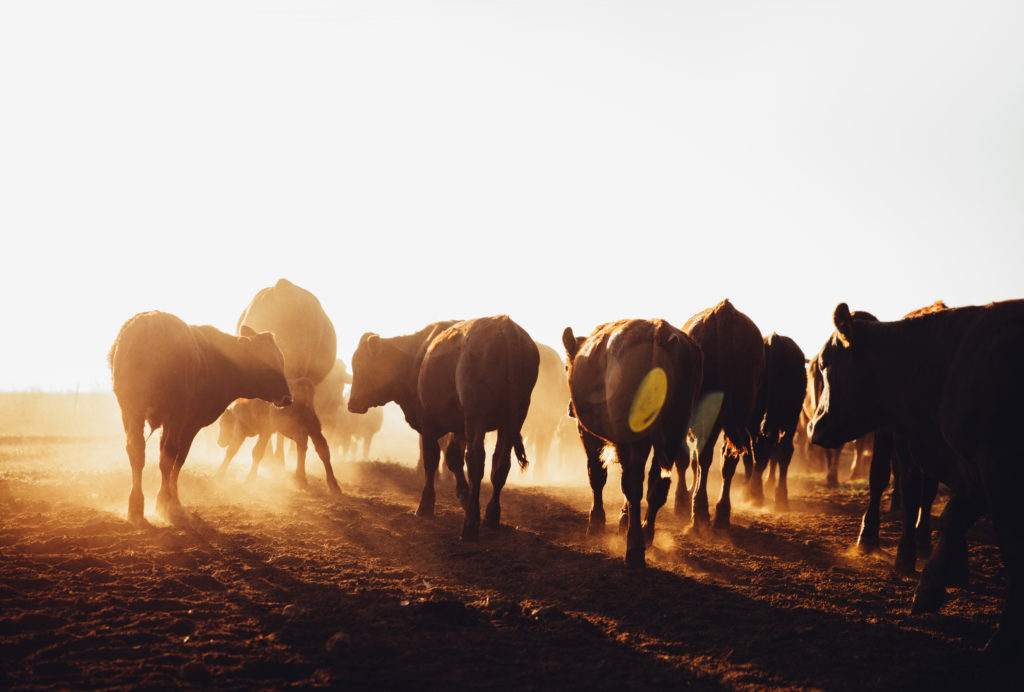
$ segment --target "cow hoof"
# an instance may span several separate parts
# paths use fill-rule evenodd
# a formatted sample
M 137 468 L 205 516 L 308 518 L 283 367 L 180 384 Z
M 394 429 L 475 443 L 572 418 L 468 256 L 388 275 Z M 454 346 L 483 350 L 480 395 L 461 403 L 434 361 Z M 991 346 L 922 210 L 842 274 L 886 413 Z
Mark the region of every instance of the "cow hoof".
M 472 524 L 465 524 L 462 531 L 461 538 L 462 542 L 471 542 L 475 543 L 479 542 L 479 526 Z
M 780 512 L 788 511 L 789 507 L 788 498 L 784 496 L 780 497 L 777 496 L 775 502 L 775 511 Z
M 838 488 L 840 484 L 839 483 L 838 478 L 828 477 L 825 483 L 826 487 L 831 488 Z
M 654 536 L 654 525 L 644 522 L 642 527 L 642 531 L 646 547 L 652 545 Z
M 597 537 L 602 536 L 605 532 L 605 520 L 596 521 L 592 517 L 588 524 L 586 534 L 587 537 Z
M 862 532 L 858 539 L 857 544 L 859 551 L 863 554 L 872 554 L 880 550 L 880 542 L 877 534 L 866 534 Z
M 333 495 L 339 496 L 342 494 L 339 486 L 336 481 L 333 483 L 328 483 L 329 493 Z
M 731 512 L 730 508 L 724 507 L 718 507 L 716 511 L 713 523 L 713 529 L 728 529 L 730 526 L 730 520 Z
M 493 511 L 488 507 L 483 520 L 483 526 L 489 529 L 497 529 L 500 523 L 500 510 Z
M 698 532 L 702 532 L 710 528 L 711 524 L 710 514 L 706 512 L 704 513 L 700 513 L 694 512 L 691 518 L 691 523 L 694 530 Z
M 919 584 L 915 592 L 912 603 L 911 614 L 915 615 L 938 612 L 945 600 L 945 594 L 944 590 L 941 586 L 935 587 L 930 586 L 922 580 Z
M 300 488 L 304 489 L 308 487 L 308 482 L 306 476 L 295 476 L 293 482 Z
M 644 548 L 627 548 L 625 559 L 625 561 L 627 568 L 646 568 L 645 553 Z
M 620 515 L 618 526 L 618 530 L 619 534 L 625 534 L 628 528 L 628 514 L 624 513 Z
M 901 554 L 898 550 L 893 569 L 896 574 L 902 577 L 911 577 L 915 575 L 916 560 L 913 556 L 908 557 L 905 553 Z
M 433 505 L 429 505 L 421 502 L 416 511 L 416 516 L 423 518 L 434 518 L 434 509 Z
M 141 493 L 132 493 L 129 498 L 128 521 L 134 524 L 137 524 L 144 521 L 144 498 Z

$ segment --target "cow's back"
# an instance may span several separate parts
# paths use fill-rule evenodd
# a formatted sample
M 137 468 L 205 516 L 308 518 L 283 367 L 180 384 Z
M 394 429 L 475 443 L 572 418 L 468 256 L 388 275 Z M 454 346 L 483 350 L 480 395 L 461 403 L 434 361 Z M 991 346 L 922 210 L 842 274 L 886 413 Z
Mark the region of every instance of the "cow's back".
M 805 357 L 802 350 L 792 339 L 774 333 L 765 338 L 765 366 L 761 391 L 764 393 L 765 401 L 761 402 L 761 392 L 758 396 L 759 404 L 756 408 L 765 418 L 765 433 L 772 433 L 783 431 L 791 432 L 795 430 L 803 406 L 807 388 L 805 362 Z
M 664 412 L 673 409 L 684 397 L 688 415 L 699 381 L 701 355 L 696 343 L 664 320 L 621 320 L 600 326 L 582 343 L 570 366 L 569 379 L 574 415 L 589 432 L 612 444 L 627 444 L 645 438 Z M 664 374 L 664 402 L 658 417 L 636 431 L 630 423 L 631 409 L 642 384 L 650 374 L 660 368 Z M 681 392 L 688 382 L 690 391 Z
M 486 429 L 495 429 L 511 416 L 521 424 L 529 405 L 530 395 L 537 378 L 539 355 L 536 345 L 527 333 L 506 315 L 468 320 L 454 324 L 436 336 L 429 345 L 419 370 L 418 395 L 424 419 L 444 432 L 460 432 L 467 410 L 482 421 Z
M 1024 416 L 1024 300 L 1015 300 L 986 305 L 966 330 L 950 368 L 944 390 L 940 414 L 943 435 L 961 458 L 976 459 L 979 451 L 1016 449 L 1019 445 L 1014 434 Z M 1016 459 L 1004 458 L 999 462 L 1016 463 Z
M 751 319 L 739 311 L 727 299 L 691 317 L 682 329 L 695 340 L 703 352 L 704 356 L 702 392 L 724 392 L 720 420 L 739 426 L 745 426 L 747 417 L 754 405 L 764 366 L 764 347 L 761 332 Z
M 172 314 L 156 311 L 151 311 L 135 315 L 123 325 L 109 355 L 114 392 L 123 410 L 126 406 L 146 417 L 154 429 L 160 426 L 175 409 L 184 405 L 191 391 L 195 388 L 202 362 L 202 339 L 198 340 L 194 328 Z
M 321 382 L 335 365 L 337 346 L 336 335 L 333 325 L 315 295 L 285 279 L 280 279 L 274 286 L 261 289 L 240 316 L 237 326 L 239 331 L 244 324 L 256 330 L 272 332 L 284 356 L 286 378 L 291 379 L 306 377 L 316 383 Z

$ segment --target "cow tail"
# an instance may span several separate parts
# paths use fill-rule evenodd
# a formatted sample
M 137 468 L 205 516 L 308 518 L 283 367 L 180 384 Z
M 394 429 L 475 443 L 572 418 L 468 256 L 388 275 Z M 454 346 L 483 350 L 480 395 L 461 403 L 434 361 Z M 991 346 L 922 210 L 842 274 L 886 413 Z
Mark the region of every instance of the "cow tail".
M 517 433 L 513 441 L 513 446 L 516 457 L 521 469 L 525 470 L 529 464 L 523 442 L 521 433 Z

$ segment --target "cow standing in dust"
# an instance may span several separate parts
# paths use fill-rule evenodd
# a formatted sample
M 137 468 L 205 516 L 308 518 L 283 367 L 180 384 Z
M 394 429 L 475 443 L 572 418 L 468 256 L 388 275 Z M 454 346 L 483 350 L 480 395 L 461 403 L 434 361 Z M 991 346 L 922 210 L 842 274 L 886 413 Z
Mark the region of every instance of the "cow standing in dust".
M 588 530 L 590 534 L 602 532 L 605 521 L 602 495 L 608 472 L 600 455 L 606 444 L 612 446 L 622 467 L 621 486 L 626 502 L 624 517 L 626 521 L 626 564 L 630 567 L 644 567 L 646 542 L 653 539 L 656 514 L 665 503 L 671 480 L 662 472 L 671 470 L 673 462 L 683 447 L 701 379 L 702 353 L 693 339 L 663 320 L 621 320 L 600 326 L 587 338 L 577 338 L 568 326 L 562 335 L 568 359 L 568 379 L 573 411 L 587 456 L 588 474 L 593 495 Z M 646 462 L 652 448 L 654 453 L 648 480 L 646 520 L 641 524 L 640 516 Z
M 775 494 L 776 509 L 788 508 L 788 468 L 794 452 L 794 436 L 797 428 L 806 390 L 805 358 L 803 352 L 792 339 L 774 333 L 764 338 L 765 367 L 748 428 L 753 441 L 753 455 L 744 455 L 743 459 L 748 477 L 747 485 L 749 498 L 756 505 L 763 503 L 763 489 L 762 478 L 764 470 L 771 462 L 778 466 L 778 481 Z
M 883 426 L 912 441 L 921 454 L 915 453 L 912 461 L 950 487 L 951 496 L 940 518 L 939 542 L 922 571 L 912 606 L 913 613 L 938 611 L 944 601 L 946 584 L 965 579 L 966 531 L 986 510 L 991 515 L 1002 559 L 1009 572 L 1009 587 L 998 629 L 986 648 L 988 652 L 1011 659 L 1024 653 L 1024 512 L 1018 499 L 1024 476 L 1020 443 L 1012 433 L 1024 417 L 1024 301 L 1016 300 L 940 311 L 894 322 L 853 321 L 846 303 L 837 306 L 833 318 L 836 330 L 816 358 L 825 377 L 824 393 L 811 423 L 812 442 L 833 446 Z
M 161 487 L 157 497 L 157 510 L 174 521 L 184 519 L 178 494 L 177 480 L 194 438 L 200 429 L 214 422 L 233 400 L 242 397 L 263 399 L 284 407 L 291 403 L 291 395 L 285 375 L 282 354 L 270 333 L 257 333 L 246 326 L 237 338 L 209 326 L 193 326 L 168 313 L 153 311 L 135 315 L 123 325 L 109 354 L 114 392 L 121 410 L 133 480 L 127 517 L 135 523 L 142 523 L 144 514 L 142 475 L 145 459 L 145 423 L 153 430 L 163 427 L 160 442 Z
M 562 422 L 569 418 L 568 411 L 570 397 L 566 375 L 566 366 L 555 350 L 549 346 L 537 343 L 540 359 L 537 382 L 532 393 L 530 406 L 523 428 L 523 437 L 533 459 L 532 465 L 536 478 L 550 478 L 555 468 L 554 460 L 561 456 L 557 451 L 553 453 L 553 445 Z
M 434 480 L 440 457 L 439 438 L 450 432 L 465 443 L 469 485 L 463 476 L 461 459 L 446 460 L 457 479 L 457 493 L 465 509 L 462 541 L 478 541 L 480 521 L 479 497 L 485 462 L 484 436 L 488 431 L 497 430 L 497 440 L 492 460 L 491 478 L 493 493 L 484 517 L 484 526 L 496 529 L 500 520 L 500 493 L 510 469 L 512 449 L 523 468 L 527 463 L 521 432 L 538 372 L 539 352 L 530 336 L 506 315 L 449 323 L 436 323 L 415 334 L 390 338 L 371 333 L 363 334 L 352 359 L 353 380 L 348 407 L 352 413 L 365 413 L 369 408 L 395 401 L 402 409 L 407 421 L 420 435 L 426 481 L 417 512 L 419 516 L 433 516 L 435 501 Z
M 316 297 L 311 293 L 285 279 L 280 279 L 274 286 L 261 289 L 239 317 L 238 330 L 244 326 L 273 333 L 284 357 L 285 374 L 289 381 L 308 380 L 314 387 L 325 379 L 336 363 L 337 340 L 333 325 Z M 331 464 L 328 445 L 319 443 L 323 439 L 321 423 L 310 401 L 309 415 L 297 416 L 292 422 L 300 425 L 307 437 L 312 440 L 323 463 L 328 486 L 332 492 L 340 492 Z M 304 454 L 301 447 L 295 477 L 297 483 L 305 485 Z M 283 442 L 279 439 L 278 447 L 280 459 L 283 465 Z M 295 432 L 298 436 L 302 430 L 296 428 Z
M 310 439 L 321 460 L 329 460 L 330 455 L 327 441 L 320 430 L 314 410 L 314 386 L 306 377 L 288 382 L 293 398 L 292 406 L 281 409 L 275 408 L 258 399 L 239 399 L 221 417 L 221 429 L 218 443 L 227 447 L 223 461 L 217 472 L 218 477 L 224 476 L 231 461 L 247 437 L 257 436 L 257 441 L 252 452 L 252 463 L 248 479 L 255 477 L 271 436 L 275 433 L 293 441 L 297 448 L 296 480 L 300 486 L 306 486 L 305 459 Z M 327 473 L 328 486 L 332 492 L 340 492 L 332 473 Z
M 351 413 L 347 408 L 348 396 L 343 396 L 342 404 L 336 411 L 333 429 L 333 442 L 339 453 L 339 458 L 369 460 L 372 441 L 383 425 L 383 408 L 375 407 L 362 414 Z
M 708 476 L 713 458 L 714 447 L 720 433 L 724 433 L 722 477 L 722 495 L 716 507 L 714 522 L 715 528 L 726 528 L 730 522 L 731 507 L 730 496 L 731 481 L 741 456 L 751 452 L 751 439 L 747 427 L 761 380 L 765 359 L 762 335 L 752 320 L 738 310 L 727 299 L 691 317 L 682 330 L 694 339 L 704 354 L 703 380 L 699 397 L 722 392 L 721 406 L 704 445 L 698 454 L 699 469 L 692 497 L 692 520 L 695 528 L 701 529 L 711 523 L 707 491 Z M 685 484 L 685 472 L 690 463 L 689 455 L 684 453 L 677 456 L 676 465 L 679 482 L 676 489 L 675 512 L 681 516 L 688 511 L 690 496 Z

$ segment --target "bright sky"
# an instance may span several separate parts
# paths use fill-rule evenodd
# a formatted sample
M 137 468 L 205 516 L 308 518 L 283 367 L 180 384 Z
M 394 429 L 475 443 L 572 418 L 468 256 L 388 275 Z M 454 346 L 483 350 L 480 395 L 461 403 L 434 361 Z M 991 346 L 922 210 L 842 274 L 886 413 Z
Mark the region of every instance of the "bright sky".
M 557 346 L 566 324 L 583 335 L 599 323 L 623 317 L 663 317 L 676 324 L 726 296 L 763 329 L 793 336 L 809 353 L 824 342 L 837 301 L 890 320 L 939 298 L 954 306 L 1024 296 L 1024 5 L 1014 0 L 921 1 L 369 0 L 365 2 L 184 2 L 58 2 L 5 0 L 0 6 L 0 213 L 3 338 L 0 389 L 108 390 L 107 352 L 122 322 L 138 311 L 157 308 L 229 331 L 254 292 L 284 276 L 317 294 L 339 332 L 339 355 L 348 361 L 361 332 L 408 333 L 433 320 L 508 313 L 539 341 Z

